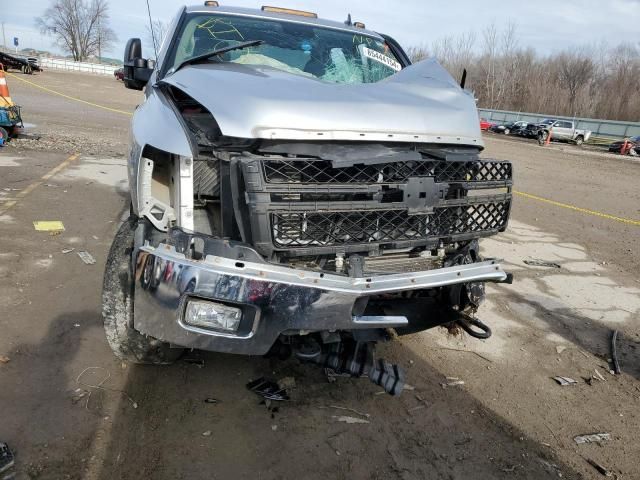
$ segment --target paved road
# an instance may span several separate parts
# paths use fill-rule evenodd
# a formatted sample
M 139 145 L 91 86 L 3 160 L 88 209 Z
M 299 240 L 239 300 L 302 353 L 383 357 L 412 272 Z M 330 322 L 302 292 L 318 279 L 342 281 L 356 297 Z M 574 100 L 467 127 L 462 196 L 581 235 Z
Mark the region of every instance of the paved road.
M 160 479 L 229 478 L 415 478 L 599 478 L 586 459 L 594 460 L 626 478 L 639 478 L 637 429 L 640 392 L 638 242 L 640 227 L 519 196 L 515 202 L 511 227 L 505 234 L 484 242 L 485 254 L 503 257 L 518 280 L 513 286 L 492 287 L 481 315 L 494 328 L 494 337 L 486 342 L 447 336 L 441 329 L 396 341 L 380 349 L 385 356 L 405 366 L 414 389 L 393 400 L 366 382 L 342 379 L 328 384 L 321 371 L 291 362 L 193 352 L 188 357 L 205 360 L 203 368 L 183 361 L 166 368 L 123 365 L 113 357 L 103 335 L 100 313 L 101 278 L 109 243 L 128 205 L 124 161 L 127 115 L 75 102 L 10 78 L 11 95 L 24 106 L 25 121 L 35 124 L 33 131 L 49 134 L 37 142 L 16 142 L 0 151 L 0 351 L 10 361 L 0 364 L 0 441 L 7 441 L 16 451 L 18 478 Z M 638 221 L 639 165 L 570 149 L 548 148 L 488 137 L 486 155 L 515 161 L 519 191 L 563 203 Z M 124 112 L 133 110 L 141 94 L 127 91 L 112 78 L 48 72 L 26 78 L 43 86 Z M 269 411 L 243 384 L 262 375 L 276 378 L 295 377 L 291 401 Z M 621 357 L 625 374 L 616 378 L 607 373 L 607 340 L 611 327 L 622 330 Z M 605 444 L 576 446 L 572 439 L 576 434 L 610 432 L 613 439 Z M 66 230 L 56 237 L 32 229 L 35 220 L 62 220 Z M 335 421 L 335 416 L 357 414 L 332 407 L 350 408 L 369 414 L 368 424 L 349 425 Z M 560 263 L 561 269 L 530 268 L 521 261 L 530 256 Z M 549 377 L 556 375 L 572 376 L 581 383 L 574 387 L 558 387 Z M 464 379 L 465 386 L 442 389 L 446 376 Z M 85 265 L 76 254 L 85 249 L 96 258 L 96 265 Z M 597 368 L 606 380 L 583 383 Z M 205 398 L 218 398 L 218 404 L 204 403 Z

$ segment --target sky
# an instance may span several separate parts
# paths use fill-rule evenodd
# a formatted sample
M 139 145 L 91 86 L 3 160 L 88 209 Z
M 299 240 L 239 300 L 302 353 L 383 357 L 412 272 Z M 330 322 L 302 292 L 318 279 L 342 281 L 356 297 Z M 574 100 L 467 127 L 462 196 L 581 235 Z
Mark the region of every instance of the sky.
M 324 18 L 343 21 L 350 12 L 354 21 L 363 21 L 369 29 L 391 35 L 405 47 L 429 44 L 442 37 L 474 31 L 479 34 L 483 28 L 493 23 L 499 26 L 510 22 L 516 25 L 520 46 L 534 46 L 541 54 L 548 54 L 568 47 L 606 43 L 612 46 L 626 41 L 640 46 L 640 0 L 568 0 L 506 1 L 450 0 L 446 2 L 433 0 L 291 0 L 263 0 L 267 4 L 314 11 Z M 0 0 L 0 22 L 4 23 L 4 38 L 11 47 L 14 37 L 19 37 L 20 47 L 56 51 L 51 38 L 40 34 L 34 26 L 34 17 L 42 14 L 52 0 Z M 118 37 L 115 47 L 102 55 L 121 58 L 127 39 L 131 37 L 145 38 L 148 20 L 145 0 L 110 0 L 111 25 Z M 168 22 L 183 3 L 172 0 L 149 0 L 152 16 Z M 263 4 L 258 0 L 220 0 L 221 4 L 258 8 Z

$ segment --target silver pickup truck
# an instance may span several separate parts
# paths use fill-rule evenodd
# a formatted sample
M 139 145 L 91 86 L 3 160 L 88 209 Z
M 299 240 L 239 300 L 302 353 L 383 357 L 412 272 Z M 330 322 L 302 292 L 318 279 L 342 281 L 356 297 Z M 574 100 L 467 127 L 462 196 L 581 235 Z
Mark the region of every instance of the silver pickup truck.
M 590 139 L 592 132 L 584 129 L 576 129 L 574 121 L 562 120 L 545 120 L 540 124 L 541 128 L 539 134 L 544 142 L 551 131 L 551 141 L 561 141 L 572 142 L 578 145 L 581 145 Z
M 250 355 L 286 354 L 359 377 L 365 375 L 393 395 L 403 390 L 402 370 L 373 357 L 374 344 L 391 338 L 439 326 L 459 326 L 481 339 L 492 332 L 474 315 L 484 297 L 484 283 L 511 281 L 496 259 L 482 259 L 478 240 L 505 230 L 511 209 L 512 163 L 479 158 L 483 145 L 474 99 L 433 59 L 413 65 L 401 47 L 390 37 L 365 28 L 362 23 L 322 21 L 314 13 L 271 7 L 259 10 L 218 6 L 217 1 L 180 9 L 154 62 L 143 58 L 140 39 L 130 39 L 125 50 L 124 86 L 144 90 L 145 100 L 134 113 L 128 167 L 132 215 L 119 229 L 108 257 L 103 290 L 104 323 L 108 341 L 116 355 L 131 362 L 170 363 L 186 348 Z

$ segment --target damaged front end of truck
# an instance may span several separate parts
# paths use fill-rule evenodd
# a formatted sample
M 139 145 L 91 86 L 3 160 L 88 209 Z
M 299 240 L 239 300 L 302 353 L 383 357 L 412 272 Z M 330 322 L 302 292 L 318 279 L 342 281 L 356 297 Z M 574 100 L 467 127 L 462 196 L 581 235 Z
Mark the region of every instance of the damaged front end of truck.
M 302 360 L 356 376 L 367 375 L 392 395 L 401 392 L 404 379 L 398 367 L 374 359 L 374 343 L 442 325 L 459 325 L 478 338 L 488 338 L 491 330 L 474 316 L 484 297 L 484 283 L 511 281 L 496 260 L 481 258 L 478 240 L 505 230 L 511 207 L 512 168 L 510 162 L 478 158 L 482 145 L 474 100 L 434 60 L 412 65 L 398 53 L 402 69 L 378 82 L 335 84 L 258 61 L 246 63 L 223 61 L 187 66 L 163 75 L 162 54 L 146 88 L 146 100 L 137 110 L 132 123 L 133 143 L 128 162 L 133 214 L 120 230 L 109 257 L 105 279 L 104 307 L 107 336 L 116 355 L 135 362 L 168 363 L 184 348 L 252 355 L 292 353 Z M 290 21 L 271 14 L 266 20 Z M 183 17 L 202 12 L 186 10 Z M 184 30 L 177 21 L 175 35 Z

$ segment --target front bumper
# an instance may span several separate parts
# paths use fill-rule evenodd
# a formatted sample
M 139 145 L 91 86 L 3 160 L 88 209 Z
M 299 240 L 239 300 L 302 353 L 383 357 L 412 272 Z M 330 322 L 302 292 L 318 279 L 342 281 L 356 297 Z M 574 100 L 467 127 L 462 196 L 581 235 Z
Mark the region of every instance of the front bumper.
M 297 269 L 267 263 L 253 250 L 242 244 L 174 231 L 172 241 L 155 247 L 148 244 L 134 251 L 135 282 L 134 325 L 136 330 L 169 343 L 184 347 L 239 354 L 262 355 L 267 353 L 280 335 L 288 331 L 328 331 L 399 327 L 408 326 L 407 317 L 359 317 L 354 315 L 354 306 L 358 298 L 388 293 L 427 289 L 469 282 L 504 282 L 509 277 L 495 260 L 412 273 L 372 276 L 357 278 L 323 272 Z M 183 318 L 187 300 L 191 297 L 213 301 L 243 308 L 243 318 L 240 328 L 236 334 L 222 333 L 186 325 Z M 183 252 L 194 238 L 203 242 L 201 261 L 187 258 Z

